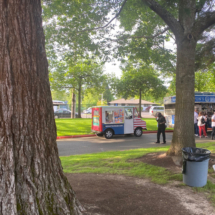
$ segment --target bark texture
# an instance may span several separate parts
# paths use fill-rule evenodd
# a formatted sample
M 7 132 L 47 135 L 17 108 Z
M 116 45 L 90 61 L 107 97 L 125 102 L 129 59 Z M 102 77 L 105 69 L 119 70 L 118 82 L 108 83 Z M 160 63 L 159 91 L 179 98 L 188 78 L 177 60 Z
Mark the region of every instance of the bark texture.
M 169 155 L 173 155 L 181 157 L 181 149 L 184 147 L 195 147 L 194 128 L 194 88 L 195 76 L 194 72 L 195 56 L 195 49 L 196 45 L 195 41 L 191 41 L 184 37 L 184 41 L 177 43 L 177 58 L 176 81 L 176 100 L 175 119 L 175 123 L 173 135 L 172 142 L 171 146 L 168 152 Z
M 80 209 L 74 193 L 63 172 L 58 153 L 56 142 L 56 128 L 54 118 L 48 75 L 48 66 L 46 57 L 41 15 L 41 4 L 40 0 L 0 0 L 0 192 L 0 214 L 5 215 L 44 215 L 42 214 L 52 215 L 57 214 L 61 215 L 80 214 Z
M 171 146 L 167 154 L 178 156 L 181 160 L 181 151 L 183 147 L 195 147 L 194 128 L 194 107 L 195 97 L 194 93 L 195 71 L 195 52 L 197 40 L 196 37 L 192 31 L 195 21 L 196 1 L 194 0 L 186 1 L 188 0 L 182 0 L 179 4 L 179 22 L 183 27 L 183 31 L 179 34 L 176 35 L 177 43 L 177 57 L 176 80 L 176 97 L 175 122 L 173 137 Z

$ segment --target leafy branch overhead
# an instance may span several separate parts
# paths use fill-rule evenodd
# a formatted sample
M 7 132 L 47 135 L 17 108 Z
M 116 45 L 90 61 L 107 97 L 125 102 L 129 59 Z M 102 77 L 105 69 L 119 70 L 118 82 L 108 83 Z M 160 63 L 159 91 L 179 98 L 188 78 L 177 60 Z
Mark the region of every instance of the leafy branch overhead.
M 195 3 L 193 11 L 188 12 L 184 11 L 179 13 L 178 10 L 183 11 L 182 3 L 177 1 L 134 0 L 127 1 L 123 0 L 108 1 L 104 0 L 76 1 L 70 1 L 62 0 L 60 4 L 58 0 L 49 1 L 47 0 L 43 2 L 43 13 L 45 20 L 45 27 L 47 46 L 48 50 L 57 50 L 63 55 L 69 55 L 70 57 L 83 56 L 87 53 L 98 56 L 105 61 L 113 58 L 121 60 L 128 56 L 132 59 L 140 59 L 156 65 L 156 68 L 167 74 L 175 73 L 176 61 L 176 54 L 171 50 L 165 48 L 164 43 L 170 40 L 170 38 L 176 38 L 176 42 L 186 37 L 198 39 L 201 35 L 204 29 L 210 27 L 212 32 L 214 28 L 215 15 L 211 8 L 213 8 L 213 1 L 202 0 Z M 191 31 L 183 28 L 184 22 L 186 22 L 186 17 L 190 14 L 197 17 L 195 23 L 188 24 L 193 26 Z M 178 21 L 182 15 L 185 21 Z M 196 68 L 197 71 L 203 67 L 200 66 Z M 203 51 L 200 55 L 204 55 L 205 52 Z M 200 65 L 197 62 L 196 66 Z

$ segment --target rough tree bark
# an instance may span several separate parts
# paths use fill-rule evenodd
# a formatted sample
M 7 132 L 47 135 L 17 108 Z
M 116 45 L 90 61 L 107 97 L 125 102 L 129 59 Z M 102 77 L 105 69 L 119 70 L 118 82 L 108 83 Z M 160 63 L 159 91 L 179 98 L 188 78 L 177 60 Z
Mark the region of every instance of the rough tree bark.
M 195 79 L 194 68 L 195 60 L 194 55 L 195 57 L 195 51 L 196 43 L 194 40 L 190 40 L 185 37 L 182 42 L 178 42 L 177 47 L 177 58 L 176 81 L 176 102 L 175 123 L 174 130 L 173 134 L 172 143 L 170 148 L 167 154 L 169 155 L 178 156 L 181 158 L 181 149 L 184 147 L 195 147 L 195 140 L 193 132 L 194 126 L 194 85 Z M 189 120 L 187 120 L 187 116 L 189 116 Z M 178 161 L 180 162 L 180 158 Z
M 71 187 L 63 173 L 56 143 L 56 129 L 53 111 L 48 75 L 48 64 L 47 64 L 41 15 L 41 4 L 40 0 L 0 0 L 0 192 L 0 214 L 5 215 L 40 215 L 44 214 L 49 215 L 58 214 L 63 215 L 80 214 L 80 206 Z
M 195 147 L 194 128 L 194 105 L 195 97 L 194 93 L 195 71 L 195 52 L 198 36 L 193 34 L 192 29 L 195 22 L 196 2 L 195 0 L 188 1 L 184 0 L 179 3 L 179 22 L 181 26 L 183 26 L 182 30 L 176 35 L 177 49 L 177 56 L 176 79 L 176 100 L 175 123 L 173 135 L 172 142 L 171 146 L 167 154 L 178 157 L 179 158 L 174 160 L 176 164 L 180 165 L 180 161 L 182 160 L 181 151 L 183 147 Z M 187 116 L 189 116 L 189 120 L 187 120 Z M 189 11 L 186 9 L 189 8 Z

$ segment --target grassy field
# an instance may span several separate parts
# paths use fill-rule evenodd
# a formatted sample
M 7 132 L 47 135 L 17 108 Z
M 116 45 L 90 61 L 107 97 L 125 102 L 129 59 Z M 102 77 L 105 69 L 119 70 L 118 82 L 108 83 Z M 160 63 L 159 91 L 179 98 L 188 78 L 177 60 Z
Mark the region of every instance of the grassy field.
M 142 157 L 144 155 L 150 153 L 162 152 L 166 152 L 169 146 L 163 146 L 165 147 L 146 148 L 130 150 L 120 151 L 114 151 L 97 153 L 80 155 L 76 155 L 64 157 L 60 157 L 64 171 L 64 172 L 69 173 L 89 173 L 112 174 L 116 174 L 121 175 L 132 176 L 142 178 L 148 178 L 152 181 L 159 184 L 165 184 L 171 181 L 182 181 L 182 174 L 175 174 L 162 167 L 155 166 L 134 160 L 136 158 Z M 209 180 L 207 184 L 204 188 L 193 188 L 199 192 L 207 192 L 215 204 L 215 185 Z M 215 143 L 205 143 L 203 144 L 197 144 L 197 147 L 209 149 L 211 152 L 215 153 Z M 211 168 L 208 172 L 211 172 L 213 177 L 215 177 L 215 174 Z
M 72 119 L 68 118 L 70 119 L 55 119 L 57 128 L 57 136 L 64 136 L 77 135 L 90 134 L 91 132 L 91 119 Z
M 91 134 L 91 119 L 83 119 L 85 118 L 79 119 L 73 119 L 67 118 L 69 119 L 56 119 L 57 132 L 57 136 L 65 136 L 76 135 Z M 149 118 L 145 119 L 142 119 L 146 121 L 147 131 L 152 131 L 157 130 L 157 123 L 155 119 L 153 118 Z M 172 130 L 168 128 L 167 130 Z

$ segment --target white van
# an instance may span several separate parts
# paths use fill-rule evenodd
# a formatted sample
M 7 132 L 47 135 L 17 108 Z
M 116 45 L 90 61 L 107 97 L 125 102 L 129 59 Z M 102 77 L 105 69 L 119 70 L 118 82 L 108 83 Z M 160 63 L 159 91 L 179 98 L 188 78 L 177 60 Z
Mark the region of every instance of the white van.
M 163 116 L 164 112 L 164 106 L 152 106 L 149 111 L 150 115 L 155 116 L 156 114 L 156 113 L 160 112 Z

